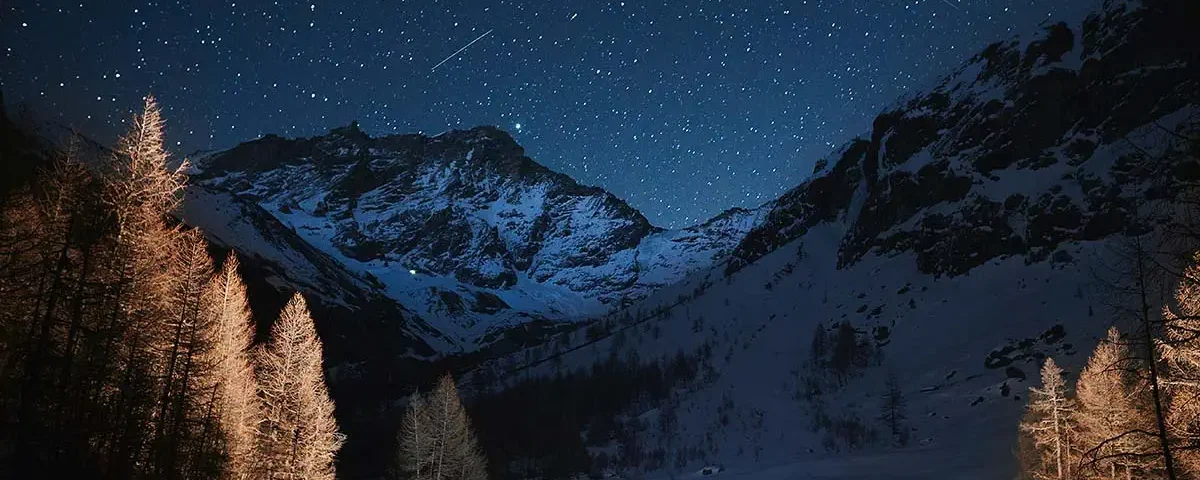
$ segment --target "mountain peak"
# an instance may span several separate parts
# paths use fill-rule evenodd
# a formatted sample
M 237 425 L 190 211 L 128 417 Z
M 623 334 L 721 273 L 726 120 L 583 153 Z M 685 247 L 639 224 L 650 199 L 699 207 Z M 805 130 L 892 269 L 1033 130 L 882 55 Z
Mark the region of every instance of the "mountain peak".
M 411 134 L 370 137 L 355 122 L 318 137 L 290 139 L 270 135 L 206 157 L 203 172 L 193 177 L 198 186 L 220 191 L 257 204 L 311 243 L 366 277 L 377 279 L 393 296 L 470 349 L 473 342 L 500 329 L 538 319 L 569 320 L 601 312 L 612 305 L 624 303 L 721 259 L 758 217 L 752 212 L 734 209 L 712 222 L 685 231 L 668 231 L 655 227 L 637 210 L 602 188 L 585 186 L 532 160 L 510 134 L 493 125 L 451 130 L 434 136 Z
M 431 138 L 439 139 L 452 140 L 468 142 L 493 142 L 516 145 L 517 143 L 513 137 L 507 132 L 494 125 L 481 125 L 466 129 L 453 129 L 434 136 Z
M 348 126 L 336 127 L 330 130 L 327 136 L 332 137 L 340 137 L 360 141 L 370 140 L 371 137 L 362 130 L 361 129 L 357 120 L 353 120 Z

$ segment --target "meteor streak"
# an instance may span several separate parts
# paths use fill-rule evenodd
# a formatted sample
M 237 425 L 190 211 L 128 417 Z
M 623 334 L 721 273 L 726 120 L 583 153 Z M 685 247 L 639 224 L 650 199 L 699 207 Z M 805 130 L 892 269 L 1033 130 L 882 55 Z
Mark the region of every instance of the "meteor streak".
M 445 63 L 453 58 L 476 42 L 493 32 L 495 30 L 493 29 L 486 32 L 473 40 L 449 56 L 444 59 L 432 68 L 431 71 L 432 72 Z

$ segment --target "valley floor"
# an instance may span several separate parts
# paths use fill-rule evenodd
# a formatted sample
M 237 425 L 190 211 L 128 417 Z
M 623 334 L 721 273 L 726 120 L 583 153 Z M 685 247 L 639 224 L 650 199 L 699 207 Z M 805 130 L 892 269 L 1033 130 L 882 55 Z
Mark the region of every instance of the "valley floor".
M 975 416 L 956 433 L 947 435 L 943 441 L 925 445 L 915 445 L 899 449 L 877 448 L 858 452 L 813 453 L 773 463 L 744 463 L 721 465 L 721 471 L 706 475 L 702 469 L 681 474 L 657 474 L 647 478 L 655 480 L 698 478 L 710 478 L 718 480 L 778 480 L 811 479 L 866 480 L 891 479 L 967 480 L 1011 480 L 1016 474 L 1016 459 L 1014 453 L 1016 434 L 1016 425 L 992 425 L 982 416 Z
M 725 480 L 765 480 L 822 479 L 857 480 L 880 479 L 996 480 L 1012 478 L 1004 471 L 970 456 L 963 456 L 957 449 L 936 447 L 906 450 L 844 455 L 806 459 L 778 465 L 735 468 L 707 475 L 700 471 L 677 476 L 673 478 L 709 478 Z M 665 475 L 652 478 L 665 480 L 673 477 Z

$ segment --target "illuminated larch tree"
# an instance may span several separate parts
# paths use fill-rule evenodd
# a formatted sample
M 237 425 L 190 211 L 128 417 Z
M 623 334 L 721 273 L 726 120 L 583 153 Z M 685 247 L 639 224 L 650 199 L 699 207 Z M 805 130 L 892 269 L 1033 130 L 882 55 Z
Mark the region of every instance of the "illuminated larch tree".
M 1033 479 L 1042 480 L 1054 479 L 1059 480 L 1071 478 L 1071 469 L 1074 464 L 1071 443 L 1075 430 L 1072 418 L 1075 407 L 1074 402 L 1067 396 L 1061 368 L 1048 356 L 1041 370 L 1042 387 L 1030 387 L 1030 395 L 1026 413 L 1020 425 L 1024 445 L 1021 451 L 1021 460 L 1024 472 Z
M 270 343 L 256 354 L 259 371 L 259 378 L 264 418 L 260 428 L 261 468 L 267 479 L 333 480 L 334 476 L 334 458 L 342 443 L 333 414 L 334 406 L 326 389 L 322 367 L 322 347 L 303 297 L 296 293 L 284 308 L 272 329 Z

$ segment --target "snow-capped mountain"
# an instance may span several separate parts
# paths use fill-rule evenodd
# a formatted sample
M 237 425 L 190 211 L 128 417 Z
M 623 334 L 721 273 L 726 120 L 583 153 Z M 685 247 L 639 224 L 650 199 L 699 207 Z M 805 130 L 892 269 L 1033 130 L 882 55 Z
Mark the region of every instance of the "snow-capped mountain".
M 291 139 L 269 136 L 197 159 L 186 220 L 220 238 L 223 244 L 246 250 L 260 250 L 264 241 L 277 242 L 262 231 L 266 218 L 240 229 L 227 226 L 232 208 L 236 217 L 261 210 L 295 233 L 295 238 L 327 256 L 356 277 L 359 284 L 374 286 L 419 317 L 426 340 L 440 352 L 471 351 L 500 339 L 506 328 L 536 321 L 563 322 L 584 319 L 627 304 L 723 259 L 760 218 L 760 211 L 732 209 L 701 225 L 677 230 L 658 229 L 628 204 L 602 189 L 584 186 L 531 160 L 509 134 L 491 127 L 451 131 L 436 136 L 400 135 L 371 138 L 354 124 L 315 138 Z M 308 283 L 317 273 L 308 265 L 294 269 L 293 252 L 277 257 L 279 265 Z M 333 289 L 313 288 L 314 293 L 336 300 L 340 294 Z
M 417 315 L 389 297 L 370 279 L 348 269 L 332 257 L 303 240 L 297 233 L 254 204 L 217 190 L 194 185 L 187 187 L 179 216 L 189 225 L 199 226 L 212 244 L 222 250 L 236 250 L 246 270 L 244 274 L 256 299 L 265 305 L 256 311 L 261 325 L 266 326 L 289 292 L 300 291 L 311 297 L 319 322 L 332 326 L 322 331 L 333 338 L 333 356 L 339 362 L 360 362 L 373 355 L 427 358 L 438 353 L 433 347 L 440 334 Z M 363 349 L 364 342 L 375 344 L 377 348 Z
M 771 204 L 767 219 L 738 246 L 730 271 L 804 235 L 810 227 L 843 217 L 853 220 L 837 254 L 840 267 L 852 265 L 869 253 L 913 252 L 925 273 L 960 274 L 999 256 L 1021 255 L 1031 262 L 1047 258 L 1063 242 L 1101 239 L 1128 224 L 1132 206 L 1121 190 L 1127 178 L 1171 175 L 1170 171 L 1140 172 L 1129 157 L 1097 155 L 1102 146 L 1140 144 L 1140 148 L 1164 149 L 1165 131 L 1183 127 L 1179 123 L 1194 120 L 1197 80 L 1194 42 L 1174 29 L 1186 20 L 1165 20 L 1147 13 L 1171 9 L 1178 2 L 1107 2 L 1104 13 L 1089 17 L 1082 25 L 1052 24 L 1037 38 L 1020 38 L 992 44 L 930 90 L 903 100 L 877 117 L 870 133 L 850 141 L 830 158 L 819 162 L 813 179 L 789 191 Z M 1152 123 L 1164 129 L 1132 138 L 1134 129 Z
M 614 420 L 626 434 L 587 445 L 588 452 L 618 459 L 627 451 L 639 452 L 633 471 L 650 472 L 647 478 L 697 476 L 720 470 L 721 478 L 1014 478 L 1016 426 L 1029 385 L 1036 385 L 1039 362 L 1048 354 L 1075 372 L 1115 317 L 1107 307 L 1119 300 L 1101 284 L 1103 267 L 1120 264 L 1113 251 L 1131 233 L 1183 219 L 1173 211 L 1145 208 L 1156 201 L 1169 206 L 1200 174 L 1200 45 L 1200 7 L 1196 2 L 1107 0 L 1083 21 L 1050 24 L 1037 35 L 992 44 L 928 90 L 907 97 L 877 116 L 872 129 L 817 164 L 814 177 L 761 208 L 768 210 L 723 263 L 656 292 L 623 313 L 602 318 L 587 330 L 557 337 L 553 343 L 486 362 L 462 383 L 486 395 L 530 378 L 590 369 L 606 358 L 635 358 L 645 362 L 687 355 L 700 373 L 653 402 L 635 401 Z M 861 341 L 880 354 L 839 380 L 811 359 L 814 331 L 830 332 L 849 321 Z M 867 428 L 879 431 L 880 400 L 888 371 L 900 380 L 912 442 L 904 449 L 868 440 Z M 479 380 L 500 377 L 494 386 Z

